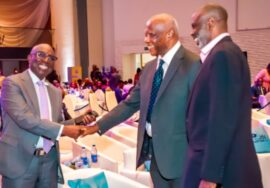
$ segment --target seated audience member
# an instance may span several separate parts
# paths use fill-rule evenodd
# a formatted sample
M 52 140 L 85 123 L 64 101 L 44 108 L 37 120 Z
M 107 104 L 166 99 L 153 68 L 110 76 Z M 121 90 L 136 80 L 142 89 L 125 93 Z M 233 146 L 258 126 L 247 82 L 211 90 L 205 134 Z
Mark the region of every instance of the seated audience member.
M 118 103 L 120 103 L 123 99 L 121 86 L 122 86 L 121 76 L 119 74 L 115 73 L 116 74 L 112 74 L 110 79 L 109 81 L 109 85 L 110 89 L 114 91 L 115 93 L 116 98 Z
M 89 78 L 85 78 L 84 81 L 83 85 L 83 89 L 91 89 L 92 88 L 92 84 Z
M 128 79 L 127 85 L 126 83 L 123 87 L 123 90 L 124 94 L 128 93 L 130 89 L 135 85 L 131 84 L 133 83 L 133 80 L 132 79 Z
M 267 92 L 269 92 L 270 90 L 270 63 L 269 63 L 266 68 L 262 69 L 256 76 L 255 79 L 254 83 L 255 82 L 259 79 L 262 79 L 262 83 L 264 87 L 265 87 Z
M 5 76 L 3 75 L 1 69 L 0 71 L 0 88 L 1 90 L 3 80 L 5 79 Z
M 264 95 L 268 92 L 266 92 L 266 88 L 262 86 L 263 81 L 261 80 L 263 79 L 258 79 L 251 88 L 252 105 L 252 108 L 259 108 L 261 107 L 259 102 L 258 100 L 260 95 Z
M 76 83 L 77 81 L 77 85 L 78 89 L 82 89 L 83 85 L 83 83 L 82 79 L 77 79 Z
M 90 77 L 92 81 L 99 80 L 100 80 L 102 79 L 102 75 L 97 65 L 93 64 L 95 65 L 92 65 L 92 70 L 90 74 Z
M 104 93 L 108 87 L 108 79 L 107 78 L 103 78 L 101 81 L 101 88 L 103 91 Z
M 132 79 L 128 79 L 128 83 L 123 86 L 123 98 L 125 99 L 129 93 L 130 91 L 134 86 L 132 83 L 133 83 Z
M 57 70 L 51 70 L 53 71 L 49 74 L 48 75 L 47 77 L 46 75 L 46 79 L 51 83 L 53 83 L 54 80 L 57 80 L 60 84 L 60 77 L 56 71 Z
M 70 81 L 70 88 L 74 89 L 78 89 L 78 85 L 76 81 L 72 81 L 71 83 Z

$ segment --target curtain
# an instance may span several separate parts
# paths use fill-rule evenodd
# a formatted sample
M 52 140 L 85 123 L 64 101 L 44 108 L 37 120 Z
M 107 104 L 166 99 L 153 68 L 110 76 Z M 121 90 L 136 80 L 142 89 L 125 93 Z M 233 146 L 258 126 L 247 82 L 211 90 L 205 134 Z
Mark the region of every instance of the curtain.
M 40 36 L 43 31 L 42 29 L 46 26 L 50 13 L 50 0 L 0 0 L 0 44 L 3 46 L 13 46 L 28 47 L 33 45 L 37 40 Z

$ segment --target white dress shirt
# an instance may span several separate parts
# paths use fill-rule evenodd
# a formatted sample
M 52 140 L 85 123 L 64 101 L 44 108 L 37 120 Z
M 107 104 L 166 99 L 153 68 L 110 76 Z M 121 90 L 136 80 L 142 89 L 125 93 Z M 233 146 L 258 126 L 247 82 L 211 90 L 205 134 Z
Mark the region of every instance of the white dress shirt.
M 159 64 L 161 58 L 165 63 L 162 65 L 163 71 L 163 80 L 165 76 L 165 75 L 172 60 L 174 56 L 180 47 L 181 45 L 182 44 L 178 41 L 163 57 L 159 56 L 158 55 L 157 61 L 157 65 L 156 69 L 157 71 Z M 151 124 L 150 122 L 146 122 L 146 131 L 149 136 L 152 137 L 152 133 Z
M 37 94 L 38 101 L 39 105 L 39 109 L 43 108 L 42 107 L 40 103 L 40 100 L 39 87 L 37 83 L 41 80 L 30 70 L 32 69 L 28 69 L 29 74 L 34 85 L 36 94 Z M 51 103 L 48 92 L 47 87 L 46 88 L 46 96 L 48 100 L 47 100 L 49 104 L 49 113 L 50 115 L 49 120 L 52 121 L 52 112 Z M 36 146 L 36 148 L 42 148 L 43 146 L 43 137 L 40 137 Z M 63 129 L 63 125 L 62 125 L 58 134 L 57 140 L 59 140 L 59 138 L 61 135 Z M 48 84 L 49 83 L 45 82 L 45 78 L 41 81 L 44 82 L 45 87 L 46 86 L 48 86 Z
M 204 63 L 205 60 L 210 52 L 215 46 L 215 45 L 225 37 L 227 36 L 231 36 L 230 35 L 229 33 L 223 33 L 219 35 L 211 41 L 205 46 L 201 49 L 200 58 L 201 58 L 201 62 Z

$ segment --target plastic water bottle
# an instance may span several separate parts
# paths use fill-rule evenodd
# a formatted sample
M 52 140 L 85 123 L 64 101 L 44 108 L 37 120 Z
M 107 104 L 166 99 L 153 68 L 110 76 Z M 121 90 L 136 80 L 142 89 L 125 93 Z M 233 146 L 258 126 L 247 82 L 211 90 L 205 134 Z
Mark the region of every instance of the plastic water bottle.
M 91 154 L 91 159 L 92 163 L 97 163 L 98 162 L 98 158 L 97 149 L 95 144 L 92 145 Z
M 78 157 L 77 157 L 71 161 L 71 168 L 78 169 L 82 168 L 83 167 L 83 163 L 79 155 Z
M 147 159 L 144 163 L 145 170 L 149 172 L 150 171 L 151 161 L 152 155 L 150 154 L 149 153 Z
M 85 148 L 86 147 L 82 147 L 81 154 L 81 158 L 80 156 L 82 163 L 82 167 L 84 168 L 88 168 L 89 166 L 89 161 L 87 157 L 87 152 Z

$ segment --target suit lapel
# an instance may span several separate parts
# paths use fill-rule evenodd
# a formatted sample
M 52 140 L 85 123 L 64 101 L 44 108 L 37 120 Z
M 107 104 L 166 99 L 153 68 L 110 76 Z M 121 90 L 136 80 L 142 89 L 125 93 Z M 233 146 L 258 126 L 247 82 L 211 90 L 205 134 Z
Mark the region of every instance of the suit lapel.
M 164 78 L 162 82 L 157 96 L 156 100 L 157 102 L 159 98 L 165 90 L 168 85 L 178 69 L 178 68 L 180 65 L 184 56 L 184 48 L 181 46 L 176 53 L 173 58 L 168 68 Z
M 28 72 L 29 71 L 24 71 L 21 76 L 21 80 L 23 91 L 25 94 L 26 100 L 30 103 L 34 110 L 33 111 L 39 116 L 40 113 L 39 108 L 37 94 L 36 94 L 34 85 Z

